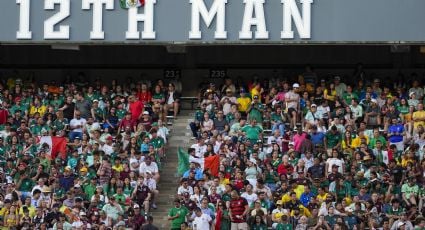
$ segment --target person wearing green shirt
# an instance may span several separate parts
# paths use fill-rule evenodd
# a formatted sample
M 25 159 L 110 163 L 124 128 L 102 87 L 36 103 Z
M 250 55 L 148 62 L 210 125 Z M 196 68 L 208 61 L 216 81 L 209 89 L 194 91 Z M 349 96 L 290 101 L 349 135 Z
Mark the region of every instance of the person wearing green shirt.
M 252 143 L 257 143 L 258 138 L 261 133 L 263 130 L 261 126 L 257 125 L 257 121 L 254 119 L 250 121 L 250 125 L 247 125 L 243 127 L 241 131 L 245 134 L 246 138 L 248 138 L 251 142 Z
M 402 198 L 407 205 L 417 205 L 417 203 L 418 199 L 417 199 L 419 191 L 419 187 L 417 183 L 416 185 L 416 181 L 415 177 L 409 177 L 408 180 L 408 182 L 403 184 L 401 190 L 402 194 Z
M 275 228 L 277 230 L 293 230 L 293 227 L 291 223 L 289 223 L 288 218 L 288 216 L 286 215 L 282 215 L 280 219 Z
M 344 92 L 342 96 L 343 100 L 343 101 L 347 107 L 348 106 L 351 104 L 351 103 L 353 99 L 358 100 L 359 98 L 357 94 L 358 93 L 353 92 L 352 86 L 351 85 L 347 85 L 346 92 Z
M 115 200 L 120 204 L 122 209 L 125 210 L 125 205 L 126 197 L 124 193 L 123 195 L 123 187 L 119 186 L 116 190 L 116 194 L 113 195 L 114 198 L 115 196 Z
M 150 143 L 155 149 L 159 149 L 163 147 L 164 145 L 164 139 L 161 137 L 157 136 L 157 132 L 155 131 L 156 132 L 151 132 L 152 137 L 150 141 Z
M 49 103 L 52 107 L 53 105 L 54 111 L 58 111 L 61 106 L 64 102 L 61 98 L 59 98 L 58 94 L 54 94 L 53 97 L 53 99 L 49 101 L 51 102 Z
M 116 221 L 118 218 L 120 214 L 121 216 L 124 212 L 121 206 L 117 201 L 116 201 L 114 196 L 111 196 L 109 199 L 109 203 L 103 206 L 102 211 L 104 211 L 106 215 L 112 219 L 114 221 Z
M 116 114 L 119 120 L 122 120 L 125 116 L 127 112 L 124 108 L 123 110 L 123 104 L 121 103 L 117 105 L 117 107 Z
M 383 147 L 387 145 L 387 142 L 385 138 L 381 135 L 380 135 L 378 127 L 373 130 L 373 135 L 369 140 L 369 145 L 368 145 L 370 149 L 374 149 L 375 148 L 378 141 L 380 141 Z
M 14 114 L 18 111 L 20 111 L 20 113 L 21 117 L 25 116 L 27 112 L 27 108 L 28 109 L 25 105 L 21 104 L 21 100 L 19 97 L 15 99 L 15 105 L 12 106 L 9 111 L 11 113 L 9 114 Z
M 171 230 L 180 230 L 180 228 L 181 224 L 185 222 L 186 217 L 189 213 L 189 211 L 186 207 L 182 206 L 181 207 L 180 201 L 177 197 L 174 201 L 175 207 L 171 208 L 168 214 L 168 220 L 171 220 Z
M 263 119 L 263 115 L 264 107 L 259 100 L 259 96 L 258 95 L 254 95 L 253 97 L 253 101 L 247 110 L 249 119 L 252 120 L 256 120 L 258 124 L 259 123 L 261 124 Z
M 83 186 L 84 194 L 86 195 L 86 199 L 89 200 L 91 200 L 92 196 L 95 194 L 96 190 L 96 179 L 91 179 L 89 183 L 88 181 L 83 184 Z
M 325 136 L 326 140 L 325 141 L 325 146 L 328 151 L 328 156 L 332 151 L 332 149 L 337 148 L 339 148 L 341 144 L 342 137 L 338 130 L 336 126 L 332 126 L 330 131 L 327 132 Z

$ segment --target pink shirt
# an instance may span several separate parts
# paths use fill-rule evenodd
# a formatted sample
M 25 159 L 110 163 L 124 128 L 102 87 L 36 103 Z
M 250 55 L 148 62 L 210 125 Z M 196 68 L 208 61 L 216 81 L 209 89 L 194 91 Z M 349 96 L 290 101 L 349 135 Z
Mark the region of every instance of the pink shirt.
M 295 151 L 300 151 L 300 148 L 302 143 L 306 138 L 306 133 L 303 132 L 300 136 L 298 133 L 293 136 L 294 146 Z

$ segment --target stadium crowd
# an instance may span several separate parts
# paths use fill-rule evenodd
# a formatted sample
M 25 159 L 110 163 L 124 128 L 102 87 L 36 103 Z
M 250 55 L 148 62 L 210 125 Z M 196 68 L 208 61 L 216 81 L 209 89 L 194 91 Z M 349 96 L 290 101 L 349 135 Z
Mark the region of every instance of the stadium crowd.
M 161 80 L 136 82 L 130 79 L 122 85 L 115 81 L 105 83 L 98 79 L 91 83 L 85 82 L 84 74 L 79 74 L 79 78 L 68 78 L 63 82 L 51 82 L 39 84 L 33 80 L 17 78 L 0 79 L 0 217 L 0 229 L 100 229 L 159 229 L 152 224 L 151 210 L 156 208 L 156 199 L 159 193 L 157 185 L 160 179 L 161 159 L 165 156 L 168 131 L 166 124 L 166 116 L 176 116 L 179 108 L 179 93 L 175 89 L 182 86 L 179 82 L 166 84 Z
M 293 79 L 263 79 L 255 78 L 249 82 L 233 81 L 228 77 L 220 84 L 209 83 L 203 86 L 199 94 L 199 105 L 193 121 L 189 124 L 195 143 L 188 148 L 190 166 L 182 175 L 173 208 L 168 213 L 173 229 L 214 229 L 218 230 L 305 229 L 382 229 L 386 230 L 407 229 L 425 229 L 424 208 L 425 191 L 424 187 L 425 165 L 424 153 L 425 135 L 424 87 L 422 80 L 413 74 L 410 80 L 404 79 L 404 83 L 392 82 L 381 82 L 379 78 L 367 77 L 361 67 L 350 79 L 337 76 L 321 78 L 308 66 L 304 73 Z M 202 159 L 219 155 L 218 173 L 211 168 L 204 167 Z

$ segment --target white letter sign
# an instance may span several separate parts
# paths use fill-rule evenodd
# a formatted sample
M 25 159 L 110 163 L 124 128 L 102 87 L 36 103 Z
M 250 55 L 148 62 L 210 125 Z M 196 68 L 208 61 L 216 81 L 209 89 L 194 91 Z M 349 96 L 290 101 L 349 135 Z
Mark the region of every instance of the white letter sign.
M 138 30 L 138 22 L 143 21 L 144 23 L 144 30 L 141 34 L 142 39 L 156 39 L 156 34 L 154 30 L 154 5 L 156 2 L 156 0 L 145 0 L 144 10 L 144 14 L 138 14 L 138 9 L 140 8 L 134 7 L 130 7 L 128 10 L 128 30 L 126 33 L 126 39 L 140 39 L 140 33 Z
M 244 0 L 245 8 L 242 25 L 242 29 L 239 33 L 239 39 L 252 39 L 252 35 L 251 26 L 256 26 L 256 30 L 255 37 L 257 39 L 269 39 L 269 34 L 266 28 L 265 16 L 264 11 L 264 6 L 265 0 Z M 255 12 L 255 17 L 252 16 Z
M 20 8 L 19 13 L 20 11 L 19 22 L 19 30 L 17 31 L 16 38 L 19 39 L 32 39 L 32 33 L 30 30 L 30 0 L 16 0 L 16 3 L 19 4 Z
M 93 21 L 92 30 L 90 33 L 90 39 L 95 40 L 93 39 L 98 39 L 103 40 L 104 38 L 103 23 L 103 4 L 107 10 L 113 10 L 114 8 L 114 0 L 83 0 L 82 3 L 82 9 L 85 10 L 90 10 L 91 5 L 93 5 Z
M 215 16 L 217 16 L 217 19 L 215 35 L 215 39 L 227 39 L 227 33 L 225 30 L 225 7 L 228 0 L 215 0 L 212 5 L 209 12 L 205 5 L 204 0 L 189 0 L 192 5 L 192 17 L 191 30 L 189 33 L 189 39 L 202 39 L 202 33 L 200 30 L 200 16 L 203 19 L 207 27 L 210 27 Z
M 301 39 L 307 39 L 311 38 L 311 6 L 314 0 L 299 0 L 302 5 L 302 9 L 303 19 L 301 16 L 300 12 L 298 8 L 295 0 L 281 0 L 282 4 L 284 5 L 283 14 L 283 19 L 284 21 L 283 26 L 283 30 L 281 33 L 281 39 L 294 39 L 294 32 L 292 29 L 292 18 L 294 19 L 294 23 L 297 29 L 299 35 Z
M 45 0 L 45 4 L 44 9 L 47 10 L 54 10 L 55 8 L 55 4 L 59 4 L 59 12 L 54 15 L 48 19 L 44 22 L 44 39 L 69 39 L 70 34 L 70 30 L 69 25 L 61 25 L 60 24 L 58 32 L 54 30 L 55 25 L 62 21 L 70 15 L 70 0 Z

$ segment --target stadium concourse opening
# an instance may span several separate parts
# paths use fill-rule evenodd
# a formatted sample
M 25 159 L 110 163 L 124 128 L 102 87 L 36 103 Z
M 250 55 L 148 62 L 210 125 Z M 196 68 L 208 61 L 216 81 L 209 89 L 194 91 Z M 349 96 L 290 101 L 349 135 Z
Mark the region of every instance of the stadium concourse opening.
M 65 44 L 43 45 L 16 45 L 0 45 L 0 225 L 12 229 L 158 229 L 206 229 L 424 229 L 425 171 L 424 149 L 425 141 L 424 81 L 425 77 L 425 48 L 417 45 L 262 45 L 81 45 Z

